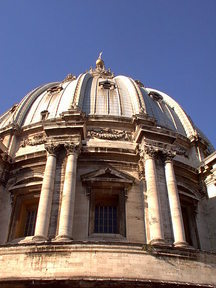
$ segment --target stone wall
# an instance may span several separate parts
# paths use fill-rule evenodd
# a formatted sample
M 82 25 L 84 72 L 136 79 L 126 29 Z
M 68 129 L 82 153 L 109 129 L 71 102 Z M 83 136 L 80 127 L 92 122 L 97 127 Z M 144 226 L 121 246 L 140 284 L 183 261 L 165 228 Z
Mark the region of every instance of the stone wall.
M 4 244 L 7 240 L 8 234 L 9 225 L 10 221 L 11 207 L 11 202 L 10 195 L 0 183 L 0 244 Z
M 178 284 L 216 285 L 216 255 L 197 251 L 170 249 L 139 245 L 117 244 L 112 243 L 106 244 L 91 244 L 86 243 L 62 244 L 37 245 L 35 246 L 30 245 L 26 246 L 0 247 L 0 286 L 2 281 L 13 280 L 39 280 L 86 279 L 111 279 L 115 279 L 127 281 L 134 280 L 138 283 L 145 280 L 150 282 L 157 281 L 161 283 L 172 282 Z

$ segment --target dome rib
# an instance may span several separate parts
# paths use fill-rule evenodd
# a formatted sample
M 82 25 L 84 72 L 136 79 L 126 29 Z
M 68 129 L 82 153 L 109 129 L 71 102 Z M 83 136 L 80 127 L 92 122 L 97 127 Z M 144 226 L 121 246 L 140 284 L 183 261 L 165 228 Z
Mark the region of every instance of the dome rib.
M 146 106 L 144 101 L 143 98 L 142 94 L 139 87 L 136 83 L 131 77 L 130 80 L 132 83 L 137 93 L 137 100 L 138 98 L 140 108 L 139 109 L 143 110 L 144 113 L 146 113 Z

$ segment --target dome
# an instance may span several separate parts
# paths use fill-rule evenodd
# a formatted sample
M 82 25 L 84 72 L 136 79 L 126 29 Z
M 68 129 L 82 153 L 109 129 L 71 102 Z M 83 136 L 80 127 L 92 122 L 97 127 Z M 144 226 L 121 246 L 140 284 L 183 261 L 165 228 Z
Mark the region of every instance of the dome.
M 0 287 L 77 287 L 81 288 L 108 287 L 150 287 L 214 287 L 216 283 L 216 232 L 215 228 L 216 206 L 216 152 L 206 137 L 194 124 L 178 103 L 164 92 L 151 88 L 147 88 L 139 81 L 126 76 L 115 76 L 110 69 L 106 69 L 100 54 L 95 67 L 77 77 L 70 74 L 62 81 L 45 84 L 28 93 L 23 99 L 0 117 Z
M 211 144 L 201 131 L 197 129 L 180 105 L 172 98 L 166 94 L 158 90 L 150 88 L 145 88 L 142 83 L 129 77 L 120 75 L 116 76 L 97 63 L 104 60 L 98 59 L 96 63 L 96 69 L 92 69 L 88 72 L 81 74 L 77 77 L 70 74 L 61 82 L 49 83 L 35 89 L 26 95 L 22 101 L 17 105 L 15 105 L 8 111 L 0 117 L 0 130 L 12 124 L 23 127 L 35 124 L 45 119 L 50 121 L 56 118 L 60 118 L 63 113 L 75 108 L 80 110 L 88 117 L 98 117 L 102 116 L 110 118 L 126 118 L 131 119 L 136 116 L 141 117 L 145 117 L 154 122 L 159 127 L 165 128 L 190 139 L 199 135 L 208 142 L 208 148 L 210 152 L 215 151 Z

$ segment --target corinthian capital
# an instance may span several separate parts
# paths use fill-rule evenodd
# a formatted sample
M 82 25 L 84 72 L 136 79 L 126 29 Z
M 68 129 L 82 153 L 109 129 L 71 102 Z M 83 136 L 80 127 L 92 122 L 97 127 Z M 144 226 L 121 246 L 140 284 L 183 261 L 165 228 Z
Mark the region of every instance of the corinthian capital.
M 164 150 L 163 153 L 164 158 L 165 162 L 169 162 L 173 160 L 173 159 L 176 155 L 176 151 L 172 150 Z
M 64 146 L 67 152 L 67 155 L 75 154 L 79 154 L 80 153 L 80 149 L 79 145 L 78 145 L 74 143 L 68 143 L 64 144 Z
M 47 151 L 49 155 L 56 156 L 57 151 L 59 147 L 59 144 L 49 143 L 51 144 L 45 144 L 45 148 Z
M 145 157 L 144 155 L 145 159 L 154 158 L 158 151 L 156 148 L 151 145 L 145 145 L 144 147 Z

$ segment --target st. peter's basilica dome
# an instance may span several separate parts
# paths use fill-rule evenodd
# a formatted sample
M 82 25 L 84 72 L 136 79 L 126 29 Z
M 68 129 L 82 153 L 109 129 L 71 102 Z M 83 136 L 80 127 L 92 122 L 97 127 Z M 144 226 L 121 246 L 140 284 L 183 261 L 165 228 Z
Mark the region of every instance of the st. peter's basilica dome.
M 0 287 L 8 287 L 173 287 L 213 287 L 216 283 L 216 231 L 215 227 L 216 207 L 216 152 L 209 141 L 175 100 L 163 92 L 144 86 L 141 81 L 122 75 L 116 76 L 105 66 L 100 54 L 95 67 L 77 77 L 70 74 L 62 81 L 45 84 L 31 91 L 23 99 L 0 117 Z

